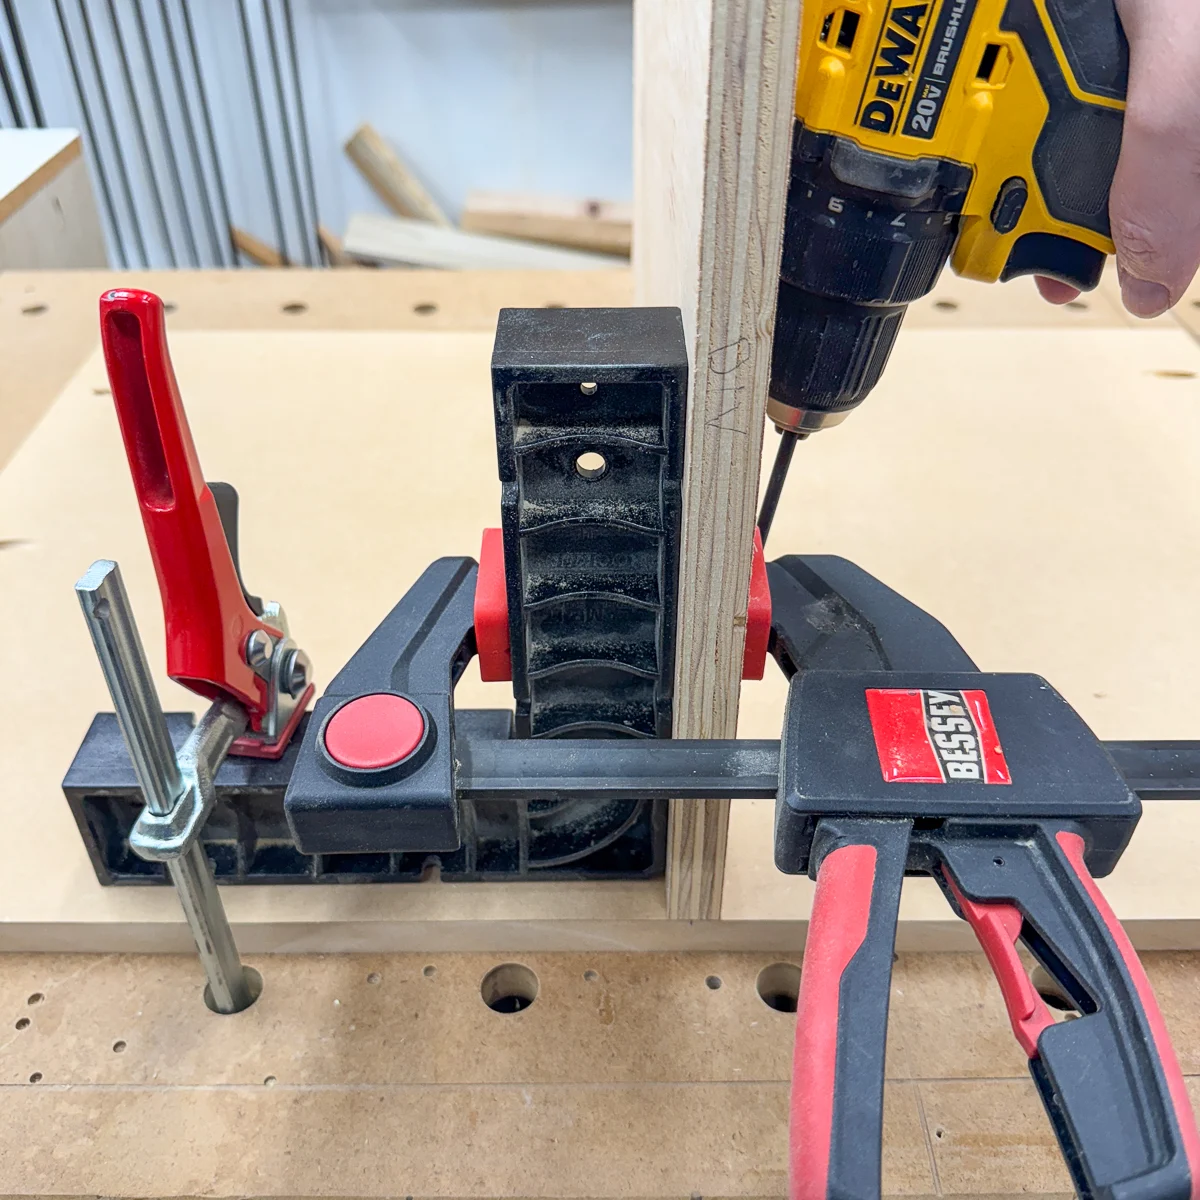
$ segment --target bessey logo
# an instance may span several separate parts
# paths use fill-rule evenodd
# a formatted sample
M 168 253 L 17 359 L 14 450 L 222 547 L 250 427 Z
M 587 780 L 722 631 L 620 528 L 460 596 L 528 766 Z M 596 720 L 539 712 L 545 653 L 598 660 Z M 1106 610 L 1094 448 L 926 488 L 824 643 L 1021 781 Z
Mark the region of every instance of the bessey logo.
M 945 691 L 929 689 L 866 689 L 866 700 L 883 777 L 888 782 L 929 783 L 965 782 L 1010 785 L 1012 781 L 985 693 L 981 690 Z

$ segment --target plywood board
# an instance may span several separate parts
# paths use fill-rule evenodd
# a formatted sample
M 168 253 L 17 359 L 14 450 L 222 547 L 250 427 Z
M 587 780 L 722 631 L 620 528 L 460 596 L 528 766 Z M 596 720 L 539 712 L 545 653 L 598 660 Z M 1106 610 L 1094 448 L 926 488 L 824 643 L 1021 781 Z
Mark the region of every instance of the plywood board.
M 98 297 L 110 287 L 143 287 L 154 291 L 167 302 L 169 330 L 274 329 L 301 332 L 323 329 L 494 330 L 499 307 L 621 306 L 633 300 L 630 271 L 481 271 L 450 273 L 442 271 L 371 271 L 341 272 L 293 268 L 285 272 L 247 270 L 8 272 L 0 274 L 0 443 L 0 467 L 98 344 Z
M 629 955 L 591 952 L 569 955 L 521 955 L 515 960 L 536 979 L 536 1000 L 520 1014 L 494 1013 L 481 1000 L 481 980 L 505 959 L 497 955 L 258 957 L 265 989 L 254 1007 L 234 1017 L 217 1017 L 200 1003 L 198 966 L 188 957 L 8 956 L 0 959 L 0 1004 L 8 1031 L 0 1040 L 0 1111 L 13 1152 L 0 1160 L 0 1195 L 552 1197 L 777 1196 L 785 1189 L 786 1115 L 794 1016 L 764 1004 L 756 980 L 779 957 L 753 954 Z M 883 1167 L 885 1195 L 1066 1194 L 1070 1186 L 983 957 L 901 955 L 894 966 Z M 1191 1084 L 1200 1070 L 1200 1021 L 1195 956 L 1150 955 L 1146 965 Z
M 33 196 L 63 171 L 67 165 L 81 157 L 82 143 L 78 131 L 73 129 L 38 129 L 10 128 L 0 131 L 0 225 L 5 222 L 31 200 Z
M 638 303 L 681 307 L 691 366 L 685 447 L 673 733 L 678 737 L 729 737 L 736 727 L 755 520 L 755 507 L 790 156 L 799 7 L 784 0 L 669 0 L 635 6 L 635 284 Z M 728 801 L 671 804 L 668 905 L 672 917 L 712 919 L 720 913 L 729 815 Z
M 1148 329 L 908 332 L 898 343 L 889 372 L 872 397 L 842 426 L 812 438 L 798 449 L 768 550 L 837 553 L 851 559 L 944 621 L 983 669 L 1033 671 L 1048 677 L 1104 738 L 1195 738 L 1200 735 L 1200 702 L 1190 680 L 1200 653 L 1191 616 L 1200 550 L 1200 378 L 1200 349 L 1176 327 Z M 1105 891 L 1147 945 L 1187 943 L 1199 932 L 1189 864 L 1200 849 L 1200 806 L 1156 803 Z M 793 914 L 810 903 L 811 885 L 803 879 L 784 882 L 761 867 L 745 874 L 728 871 L 725 919 Z M 748 849 L 770 839 L 771 805 L 753 801 L 734 809 L 729 862 L 749 861 Z M 759 737 L 776 728 L 783 687 L 770 681 L 743 689 L 741 733 Z M 934 920 L 944 904 L 930 883 L 907 884 L 903 911 L 911 920 Z
M 1179 374 L 1200 367 L 1200 348 L 1178 330 L 909 332 L 880 391 L 848 423 L 801 446 L 770 549 L 844 553 L 945 620 L 984 668 L 1041 671 L 1108 737 L 1196 737 L 1200 719 L 1190 668 L 1200 655 L 1200 634 L 1191 618 L 1200 525 L 1200 384 Z M 243 555 L 251 586 L 282 600 L 326 681 L 427 563 L 443 553 L 475 553 L 479 528 L 494 520 L 497 500 L 488 379 L 489 333 L 178 333 L 175 358 L 206 470 L 243 490 Z M 5 642 L 6 671 L 22 684 L 0 698 L 6 752 L 0 758 L 0 944 L 12 948 L 185 948 L 188 938 L 173 898 L 166 891 L 98 888 L 57 786 L 92 713 L 108 705 L 70 586 L 95 556 L 120 558 L 156 669 L 162 672 L 161 618 L 99 358 L 92 359 L 0 478 L 0 620 L 21 635 Z M 771 862 L 770 802 L 745 802 L 734 810 L 722 920 L 708 925 L 666 922 L 661 885 L 490 885 L 226 889 L 230 912 L 242 941 L 254 950 L 455 947 L 799 947 L 811 900 L 810 884 L 777 875 Z M 1200 946 L 1200 805 L 1152 805 L 1131 851 L 1106 888 L 1142 946 Z M 971 938 L 930 885 L 906 887 L 901 946 L 968 946 Z M 743 734 L 777 736 L 784 692 L 780 679 L 743 687 Z M 285 430 L 296 485 L 283 493 L 245 429 L 249 400 L 260 428 Z M 505 704 L 505 688 L 464 680 L 459 703 Z M 163 682 L 167 707 L 191 706 L 191 696 Z M 35 842 L 55 851 L 35 861 L 23 848 Z M 282 512 L 289 517 L 272 530 L 260 514 Z

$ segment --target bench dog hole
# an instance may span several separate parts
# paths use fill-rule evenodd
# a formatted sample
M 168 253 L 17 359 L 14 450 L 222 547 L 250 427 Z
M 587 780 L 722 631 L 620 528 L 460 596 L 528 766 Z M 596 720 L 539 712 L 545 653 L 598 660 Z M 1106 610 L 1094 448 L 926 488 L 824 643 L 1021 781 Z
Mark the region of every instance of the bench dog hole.
M 776 1011 L 787 1013 L 795 1013 L 797 1009 L 801 972 L 797 965 L 787 962 L 776 962 L 765 967 L 759 972 L 756 982 L 756 990 L 761 1000 L 770 1008 Z
M 506 1014 L 519 1013 L 533 1004 L 538 994 L 539 986 L 538 976 L 529 968 L 519 963 L 504 963 L 490 970 L 483 978 L 480 989 L 482 999 L 489 1008 L 496 1012 Z

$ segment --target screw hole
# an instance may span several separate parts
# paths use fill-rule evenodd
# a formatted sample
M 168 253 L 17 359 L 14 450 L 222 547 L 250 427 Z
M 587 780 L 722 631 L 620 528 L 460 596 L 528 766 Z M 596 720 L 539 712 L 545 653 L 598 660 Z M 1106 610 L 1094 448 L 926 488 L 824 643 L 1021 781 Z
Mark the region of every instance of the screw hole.
M 1196 378 L 1196 372 L 1188 370 L 1174 369 L 1163 369 L 1152 372 L 1156 377 L 1164 379 L 1192 379 Z
M 722 987 L 722 980 L 720 976 L 714 975 L 708 975 L 705 980 L 705 984 L 708 989 L 713 991 L 718 990 Z
M 940 1140 L 944 1138 L 945 1134 L 945 1129 L 939 1127 L 934 1130 L 934 1135 L 936 1139 Z
M 797 1007 L 801 972 L 799 966 L 786 962 L 778 962 L 763 968 L 759 973 L 756 982 L 756 989 L 759 996 L 768 1007 L 778 1012 L 796 1013 Z
M 382 977 L 379 972 L 370 972 L 366 977 L 366 982 L 371 985 L 377 985 L 381 983 Z
M 593 983 L 599 981 L 599 973 L 592 969 L 588 969 L 583 972 L 583 978 L 586 982 Z
M 1200 300 L 1195 300 L 1191 302 L 1192 308 L 1200 309 Z
M 293 315 L 301 314 L 308 311 L 308 304 L 300 302 L 291 302 L 281 306 L 281 311 L 286 314 Z
M 119 1054 L 124 1052 L 128 1046 L 125 1040 L 117 1040 L 112 1047 L 113 1052 Z
M 934 301 L 934 308 L 940 311 L 947 312 L 957 311 L 961 306 L 958 301 L 946 299 Z
M 439 308 L 436 304 L 429 302 L 425 302 L 414 305 L 412 311 L 416 314 L 424 316 L 436 314 Z
M 1005 860 L 1001 857 L 998 856 L 993 859 L 993 864 L 998 867 L 1003 867 Z
M 31 1024 L 31 1020 L 25 1016 L 16 1021 L 15 1026 L 15 1030 L 22 1031 L 28 1028 Z
M 1090 305 L 1082 300 L 1076 299 L 1067 302 L 1064 307 L 1070 310 L 1082 312 L 1090 310 Z
M 424 967 L 422 973 L 425 978 L 430 979 L 436 977 L 437 969 L 434 965 L 431 964 Z
M 34 992 L 28 997 L 27 1002 L 28 1005 L 33 1006 L 42 1003 L 45 998 L 43 993 L 39 992 Z
M 508 1014 L 518 1013 L 531 1006 L 538 995 L 539 984 L 537 975 L 528 967 L 515 963 L 506 963 L 491 969 L 481 981 L 481 997 L 488 1007 L 497 1013 Z
M 263 1081 L 263 1086 L 271 1088 L 277 1085 L 277 1078 L 273 1075 L 267 1075 Z
M 40 1072 L 36 1071 L 29 1076 L 29 1082 L 32 1084 L 36 1084 L 42 1081 L 44 1075 Z
M 597 383 L 593 381 L 580 382 L 580 391 L 583 395 L 590 396 L 595 395 L 598 389 Z
M 608 466 L 607 461 L 602 454 L 594 451 L 588 451 L 579 455 L 575 462 L 575 468 L 577 473 L 586 480 L 593 481 L 600 479 L 606 473 Z
M 21 311 L 23 315 L 32 316 L 44 314 L 48 309 L 47 305 L 39 303 L 22 307 Z

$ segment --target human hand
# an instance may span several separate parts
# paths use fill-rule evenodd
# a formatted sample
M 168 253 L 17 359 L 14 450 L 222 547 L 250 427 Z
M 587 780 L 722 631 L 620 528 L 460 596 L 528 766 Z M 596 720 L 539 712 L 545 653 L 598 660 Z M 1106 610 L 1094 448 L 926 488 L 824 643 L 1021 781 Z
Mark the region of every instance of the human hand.
M 1196 0 L 1114 0 L 1130 45 L 1130 76 L 1122 147 L 1110 197 L 1110 217 L 1124 304 L 1132 314 L 1147 318 L 1160 315 L 1180 300 L 1200 265 L 1200 2 Z M 1050 302 L 1062 305 L 1078 296 L 1078 291 L 1056 280 L 1038 278 L 1039 291 Z

